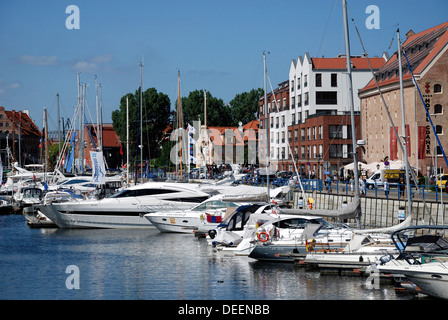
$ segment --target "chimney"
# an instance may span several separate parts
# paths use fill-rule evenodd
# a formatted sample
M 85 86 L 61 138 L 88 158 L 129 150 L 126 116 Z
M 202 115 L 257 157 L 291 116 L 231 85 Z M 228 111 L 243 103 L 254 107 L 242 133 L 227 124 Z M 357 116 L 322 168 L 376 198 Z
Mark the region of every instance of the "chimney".
M 415 33 L 411 28 L 406 34 L 406 37 L 407 39 L 412 36 L 416 34 Z

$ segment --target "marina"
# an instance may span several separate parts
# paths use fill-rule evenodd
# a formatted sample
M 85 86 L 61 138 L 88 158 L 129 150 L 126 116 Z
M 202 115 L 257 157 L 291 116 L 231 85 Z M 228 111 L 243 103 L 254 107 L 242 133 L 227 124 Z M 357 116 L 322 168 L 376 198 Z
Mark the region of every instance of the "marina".
M 79 300 L 295 300 L 392 300 L 429 299 L 429 297 L 397 292 L 391 283 L 381 284 L 379 289 L 366 289 L 366 277 L 354 276 L 327 275 L 315 270 L 308 270 L 293 263 L 280 263 L 260 262 L 244 256 L 236 256 L 224 251 L 217 251 L 207 244 L 206 239 L 187 234 L 162 233 L 156 229 L 37 229 L 28 227 L 22 215 L 1 215 L 0 220 L 0 271 L 3 278 L 0 284 L 0 299 L 5 300 Z M 74 265 L 79 268 L 79 289 L 67 289 L 66 282 L 70 275 L 66 268 Z
M 167 316 L 274 315 L 273 301 L 339 301 L 448 300 L 448 237 L 443 196 L 448 192 L 443 132 L 446 121 L 440 117 L 445 103 L 448 21 L 417 33 L 408 30 L 404 42 L 398 24 L 389 48 L 395 41 L 398 49 L 391 55 L 385 51 L 370 58 L 346 0 L 341 0 L 343 52 L 334 57 L 312 57 L 309 52 L 290 61 L 289 75 L 273 90 L 267 66 L 269 51 L 263 50 L 263 87 L 238 95 L 228 103 L 212 96 L 208 89 L 195 90 L 186 95 L 182 88 L 198 85 L 188 68 L 182 70 L 186 83 L 181 85 L 181 69 L 177 68 L 177 97 L 172 107 L 169 96 L 153 87 L 143 89 L 144 55 L 138 63 L 140 78 L 138 89 L 121 96 L 118 109 L 111 113 L 112 124 L 103 124 L 102 86 L 94 74 L 96 125 L 90 113 L 89 70 L 71 69 L 76 72 L 77 96 L 73 117 L 64 121 L 61 133 L 60 96 L 56 93 L 58 130 L 49 135 L 47 107 L 44 107 L 42 132 L 29 117 L 29 112 L 0 109 L 1 142 L 0 163 L 1 198 L 0 229 L 0 300 L 152 300 L 176 302 L 177 309 L 166 303 Z M 353 56 L 350 43 L 357 34 L 362 51 Z M 114 55 L 105 55 L 85 67 L 114 61 Z M 217 300 L 220 307 L 196 303 Z M 156 54 L 146 61 L 152 68 Z M 415 104 L 405 107 L 405 98 Z M 336 0 L 330 18 L 336 14 Z M 356 30 L 350 38 L 349 28 Z

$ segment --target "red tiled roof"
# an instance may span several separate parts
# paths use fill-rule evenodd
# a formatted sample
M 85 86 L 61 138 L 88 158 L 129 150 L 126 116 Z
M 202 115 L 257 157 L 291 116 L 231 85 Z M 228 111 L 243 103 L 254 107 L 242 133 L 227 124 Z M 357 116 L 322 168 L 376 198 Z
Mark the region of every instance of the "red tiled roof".
M 434 59 L 438 54 L 448 43 L 448 22 L 444 23 L 408 37 L 402 45 L 403 49 L 407 56 L 411 65 L 414 75 L 420 74 Z M 389 85 L 399 81 L 398 66 L 398 57 L 396 51 L 388 61 L 376 74 L 379 86 Z M 403 80 L 407 80 L 412 79 L 412 75 L 407 64 L 405 56 L 403 54 L 402 58 Z M 374 79 L 373 79 L 359 92 L 363 92 L 377 87 Z
M 103 147 L 121 147 L 120 139 L 119 138 L 116 133 L 111 124 L 103 124 Z
M 346 64 L 347 60 L 344 56 L 339 58 L 312 58 L 313 69 L 346 69 Z M 367 58 L 355 57 L 351 59 L 353 65 L 353 69 L 365 69 L 369 70 L 370 68 L 368 63 Z M 380 69 L 386 62 L 384 58 L 379 58 L 369 58 L 370 63 L 373 69 Z
M 258 131 L 259 127 L 259 120 L 253 120 L 248 123 L 244 125 L 243 126 L 243 130 L 254 129 L 252 130 Z
M 13 110 L 14 111 L 9 111 L 5 110 L 5 112 L 7 116 L 14 124 L 16 127 L 20 122 L 21 130 L 21 134 L 24 135 L 34 135 L 41 136 L 42 134 L 41 132 L 35 124 L 28 115 L 27 113 L 19 111 L 17 112 Z

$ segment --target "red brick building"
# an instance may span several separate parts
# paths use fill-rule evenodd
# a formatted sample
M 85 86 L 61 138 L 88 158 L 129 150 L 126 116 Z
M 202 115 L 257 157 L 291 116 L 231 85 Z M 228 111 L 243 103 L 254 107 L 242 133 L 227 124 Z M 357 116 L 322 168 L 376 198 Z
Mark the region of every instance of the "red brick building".
M 403 92 L 405 115 L 405 129 L 407 140 L 407 153 L 410 164 L 418 168 L 423 175 L 431 175 L 434 171 L 436 157 L 440 173 L 447 173 L 448 169 L 440 148 L 437 144 L 434 132 L 425 109 L 426 106 L 443 148 L 447 153 L 448 141 L 448 118 L 445 113 L 448 109 L 448 22 L 415 34 L 411 29 L 406 35 L 406 40 L 402 45 L 404 51 L 410 62 L 419 90 L 415 86 L 405 57 L 402 53 Z M 359 93 L 361 101 L 361 115 L 362 139 L 366 140 L 366 152 L 363 159 L 368 162 L 381 161 L 386 157 L 390 159 L 404 159 L 399 145 L 401 137 L 397 139 L 373 78 Z M 391 58 L 375 75 L 393 122 L 400 136 L 402 135 L 402 127 L 401 96 L 399 82 L 398 57 L 396 51 Z M 424 101 L 420 98 L 420 91 Z
M 28 164 L 41 163 L 41 149 L 39 148 L 40 140 L 43 137 L 41 132 L 30 117 L 28 111 L 8 111 L 2 106 L 0 106 L 0 149 L 5 151 L 8 147 L 10 151 L 9 157 L 7 156 L 6 151 L 1 153 L 2 162 L 4 167 L 10 166 L 14 162 L 18 162 L 22 165 Z

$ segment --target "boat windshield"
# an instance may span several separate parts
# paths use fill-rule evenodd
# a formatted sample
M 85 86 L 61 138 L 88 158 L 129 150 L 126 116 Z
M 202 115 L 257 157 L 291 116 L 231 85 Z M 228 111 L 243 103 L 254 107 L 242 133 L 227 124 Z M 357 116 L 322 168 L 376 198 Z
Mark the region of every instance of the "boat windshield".
M 119 198 L 134 197 L 145 196 L 158 195 L 172 193 L 176 193 L 180 191 L 174 190 L 157 188 L 153 188 L 151 189 L 125 189 L 118 192 L 110 196 L 109 198 Z
M 204 211 L 208 210 L 221 209 L 229 207 L 238 207 L 241 205 L 231 202 L 224 202 L 220 200 L 210 200 L 212 201 L 207 201 L 200 204 L 191 210 L 194 211 Z

